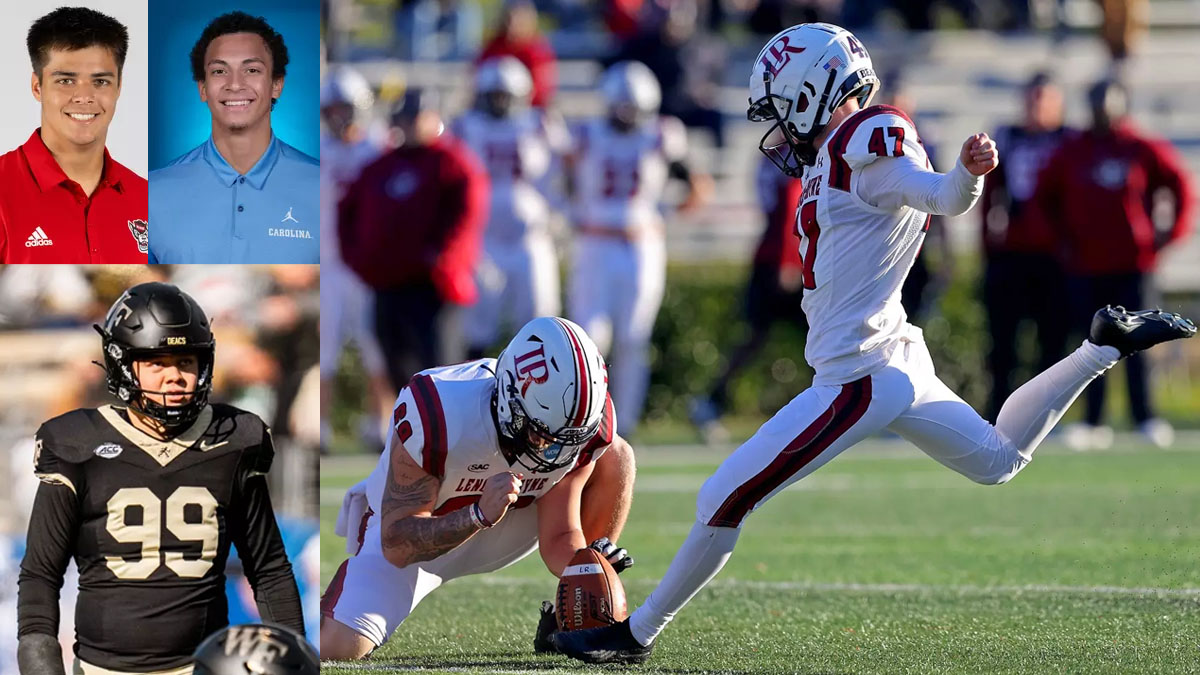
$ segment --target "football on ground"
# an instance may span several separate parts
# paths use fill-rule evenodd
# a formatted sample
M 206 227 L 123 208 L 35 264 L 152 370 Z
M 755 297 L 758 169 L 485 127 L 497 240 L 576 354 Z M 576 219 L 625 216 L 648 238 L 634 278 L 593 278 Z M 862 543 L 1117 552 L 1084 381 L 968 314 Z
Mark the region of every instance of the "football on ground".
M 600 553 L 590 548 L 585 548 L 577 552 L 568 565 L 559 582 L 556 601 L 556 613 L 559 630 L 568 631 L 600 627 L 622 620 L 627 616 L 627 607 L 624 589 L 613 567 Z

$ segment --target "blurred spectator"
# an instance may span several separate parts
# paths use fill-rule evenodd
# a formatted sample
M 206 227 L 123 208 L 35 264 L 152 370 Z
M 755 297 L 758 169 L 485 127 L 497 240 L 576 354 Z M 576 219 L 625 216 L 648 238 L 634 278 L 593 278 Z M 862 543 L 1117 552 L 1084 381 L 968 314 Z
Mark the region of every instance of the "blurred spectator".
M 984 261 L 984 302 L 991 338 L 988 366 L 993 380 L 986 415 L 993 421 L 1016 384 L 1018 328 L 1026 320 L 1036 332 L 1038 347 L 1032 372 L 1041 372 L 1060 359 L 1065 349 L 1069 326 L 1060 318 L 1067 301 L 1061 264 L 1057 258 L 1055 237 L 1048 223 L 1029 208 L 1029 200 L 1033 197 L 1039 171 L 1069 132 L 1063 125 L 1063 94 L 1047 72 L 1031 77 L 1024 90 L 1024 117 L 1020 125 L 999 127 L 994 136 L 1002 159 L 998 169 L 987 175 L 980 207 Z
M 771 327 L 778 322 L 789 322 L 806 331 L 807 325 L 801 306 L 802 292 L 802 260 L 799 253 L 799 241 L 795 234 L 795 215 L 802 197 L 803 180 L 790 178 L 780 171 L 772 161 L 763 156 L 759 163 L 755 183 L 760 208 L 765 218 L 766 225 L 754 253 L 749 280 L 743 297 L 745 317 L 750 333 L 746 340 L 734 348 L 725 367 L 706 396 L 690 402 L 690 419 L 708 443 L 724 442 L 729 436 L 719 421 L 727 409 L 730 381 L 763 349 Z
M 647 65 L 657 78 L 662 92 L 661 113 L 680 119 L 687 127 L 708 129 L 711 133 L 718 148 L 725 145 L 725 122 L 719 107 L 719 86 L 724 74 L 725 60 L 711 51 L 716 47 L 703 48 L 696 39 L 697 9 L 693 0 L 673 0 L 658 20 L 650 21 L 644 29 L 620 46 L 614 55 L 603 62 L 607 66 L 624 61 L 637 61 Z
M 394 389 L 402 389 L 413 374 L 425 368 L 456 362 L 465 356 L 459 322 L 463 307 L 477 301 L 474 277 L 488 205 L 488 179 L 477 159 L 463 143 L 443 132 L 442 122 L 430 93 L 413 90 L 403 96 L 392 116 L 401 138 L 401 145 L 365 167 L 339 204 L 337 220 L 343 260 L 375 293 L 374 324 Z
M 398 59 L 418 61 L 465 60 L 475 54 L 481 41 L 482 29 L 482 16 L 475 0 L 398 0 L 395 14 L 395 37 L 394 52 Z
M 558 258 L 551 232 L 551 203 L 562 199 L 550 199 L 555 169 L 571 144 L 565 124 L 557 115 L 529 107 L 532 84 L 528 70 L 513 56 L 505 56 L 483 62 L 476 74 L 476 106 L 452 123 L 454 134 L 479 154 L 491 179 L 490 200 L 484 238 L 484 257 L 477 270 L 478 301 L 468 310 L 464 330 L 468 343 L 468 358 L 483 358 L 508 330 L 509 336 L 534 317 L 560 314 L 560 295 Z
M 1040 174 L 1034 199 L 1040 211 L 1057 231 L 1070 279 L 1068 289 L 1075 308 L 1075 328 L 1085 332 L 1095 309 L 1110 304 L 1133 308 L 1145 306 L 1157 257 L 1164 246 L 1183 237 L 1190 227 L 1193 199 L 1189 177 L 1176 151 L 1166 141 L 1146 135 L 1128 119 L 1128 94 L 1123 85 L 1111 80 L 1096 83 L 1088 94 L 1094 124 L 1078 136 L 1064 140 Z M 1150 442 L 1160 446 L 1171 444 L 1173 434 L 1170 425 L 1154 417 L 1148 392 L 1148 375 L 1144 354 L 1136 353 L 1125 360 L 1131 410 L 1135 423 Z M 1066 435 L 1067 442 L 1079 448 L 1110 444 L 1112 431 L 1101 427 L 1106 378 L 1102 376 L 1087 388 L 1085 423 Z M 1152 207 L 1161 194 L 1168 195 L 1174 206 L 1174 219 L 1160 230 L 1152 217 Z
M 365 165 L 379 156 L 383 148 L 367 134 L 365 119 L 374 99 L 373 91 L 362 75 L 347 66 L 340 66 L 327 74 L 321 89 L 321 115 L 322 119 L 320 180 L 321 188 L 321 244 L 322 252 L 320 385 L 322 450 L 331 438 L 328 421 L 333 404 L 334 382 L 343 348 L 348 341 L 354 341 L 362 365 L 368 376 L 367 404 L 357 432 L 365 447 L 382 450 L 382 429 L 396 395 L 389 382 L 383 356 L 374 335 L 372 293 L 343 262 L 337 236 L 336 207 L 343 194 Z
M 699 209 L 707 200 L 712 188 L 711 179 L 687 166 L 687 135 L 679 119 L 658 115 L 661 95 L 653 74 L 640 62 L 622 62 L 611 67 L 601 78 L 600 89 L 606 104 L 606 116 L 587 120 L 579 131 L 574 162 L 576 240 L 571 273 L 569 306 L 571 317 L 592 337 L 610 364 L 610 390 L 622 434 L 631 435 L 640 420 L 649 377 L 648 350 L 654 323 L 662 302 L 666 278 L 666 245 L 661 204 L 669 178 L 687 183 L 688 193 L 679 210 Z
M 481 64 L 485 61 L 502 56 L 513 56 L 527 68 L 532 78 L 532 97 L 531 104 L 535 107 L 545 107 L 552 101 L 557 85 L 557 75 L 555 54 L 548 40 L 539 32 L 537 11 L 531 0 L 508 0 L 503 8 L 500 19 L 500 30 L 484 47 L 475 63 Z

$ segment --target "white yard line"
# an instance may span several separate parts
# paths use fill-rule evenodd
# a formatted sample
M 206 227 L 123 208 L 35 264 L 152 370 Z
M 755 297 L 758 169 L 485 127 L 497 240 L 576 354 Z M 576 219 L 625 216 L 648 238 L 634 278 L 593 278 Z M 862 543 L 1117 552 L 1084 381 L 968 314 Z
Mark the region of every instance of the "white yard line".
M 1039 584 L 982 586 L 978 585 L 903 584 L 885 583 L 830 583 L 795 581 L 775 581 L 718 579 L 708 584 L 707 588 L 725 588 L 793 592 L 800 591 L 878 593 L 884 594 L 903 593 L 949 593 L 963 595 L 982 595 L 1036 593 L 1066 593 L 1092 595 L 1179 597 L 1200 598 L 1200 588 L 1125 587 Z M 520 585 L 545 586 L 548 582 L 546 578 L 508 577 L 496 575 L 482 575 L 472 579 L 477 583 L 494 586 Z M 649 580 L 632 580 L 629 585 L 644 586 L 656 583 Z

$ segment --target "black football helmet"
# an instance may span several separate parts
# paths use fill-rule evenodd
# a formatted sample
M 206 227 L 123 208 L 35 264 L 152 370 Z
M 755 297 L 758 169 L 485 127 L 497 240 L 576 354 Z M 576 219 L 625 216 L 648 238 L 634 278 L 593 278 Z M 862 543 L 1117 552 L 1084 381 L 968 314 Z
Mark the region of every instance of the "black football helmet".
M 93 326 L 101 334 L 108 390 L 124 404 L 171 429 L 190 425 L 206 406 L 211 389 L 215 344 L 205 312 L 192 297 L 170 284 L 151 282 L 137 285 L 125 291 L 109 310 L 103 325 Z M 149 395 L 163 396 L 165 392 L 143 391 L 133 368 L 133 361 L 162 353 L 192 353 L 198 358 L 199 373 L 195 391 L 189 402 L 179 406 L 165 406 L 165 397 L 156 402 Z
M 319 675 L 319 657 L 315 649 L 302 637 L 283 627 L 260 624 L 247 624 L 227 627 L 205 639 L 195 650 L 193 675 Z

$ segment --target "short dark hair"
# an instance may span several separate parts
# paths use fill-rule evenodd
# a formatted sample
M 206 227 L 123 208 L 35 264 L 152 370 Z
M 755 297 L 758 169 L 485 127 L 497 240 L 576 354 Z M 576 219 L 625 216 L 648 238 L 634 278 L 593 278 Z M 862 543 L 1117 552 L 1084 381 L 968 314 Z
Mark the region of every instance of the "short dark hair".
M 241 11 L 234 11 L 219 16 L 208 24 L 190 52 L 191 67 L 194 81 L 201 82 L 205 80 L 205 65 L 204 61 L 206 50 L 213 40 L 223 35 L 238 33 L 252 33 L 258 35 L 265 41 L 272 56 L 271 73 L 272 79 L 285 76 L 288 62 L 288 52 L 282 36 L 270 26 L 263 17 L 256 17 Z
M 105 47 L 112 52 L 118 67 L 118 80 L 122 72 L 128 49 L 128 32 L 125 26 L 111 17 L 91 9 L 80 7 L 62 7 L 34 21 L 27 34 L 27 47 L 34 72 L 40 80 L 42 71 L 49 59 L 49 50 L 56 49 L 73 51 L 95 46 Z

